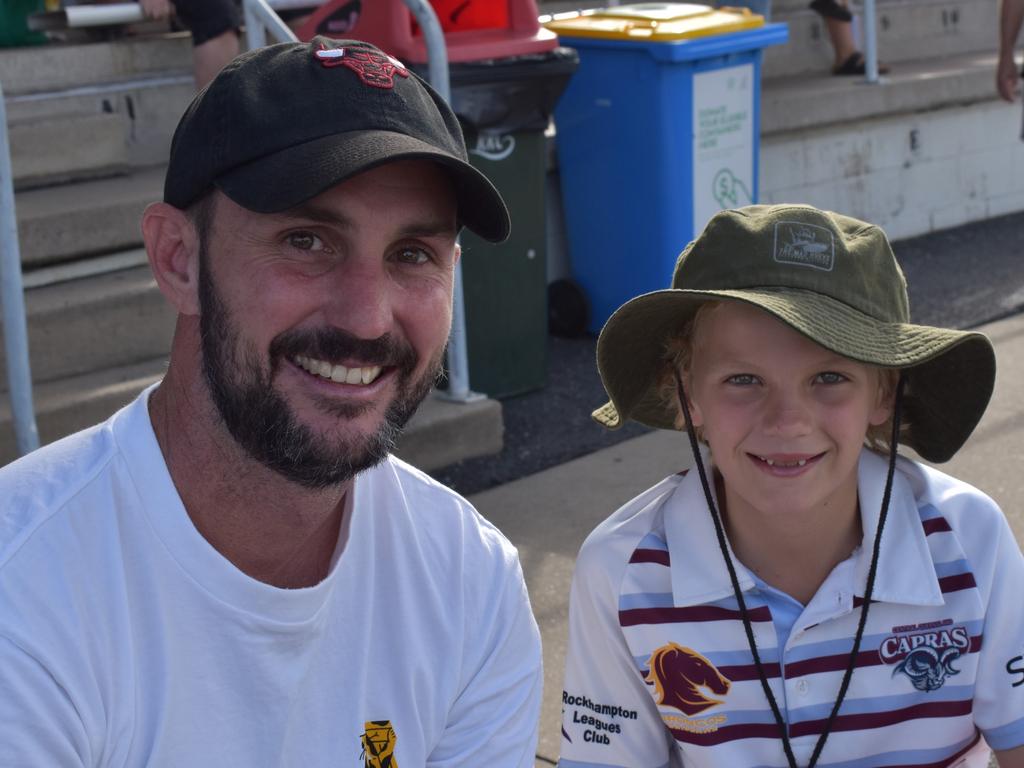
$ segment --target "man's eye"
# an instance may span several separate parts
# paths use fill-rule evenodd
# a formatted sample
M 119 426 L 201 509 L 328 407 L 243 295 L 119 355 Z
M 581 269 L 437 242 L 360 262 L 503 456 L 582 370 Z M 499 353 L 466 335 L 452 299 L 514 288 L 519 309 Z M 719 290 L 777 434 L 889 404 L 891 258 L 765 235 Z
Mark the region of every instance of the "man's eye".
M 757 379 L 754 375 L 748 374 L 738 374 L 730 376 L 726 379 L 726 383 L 741 386 L 749 386 L 757 383 Z
M 316 251 L 324 249 L 324 244 L 320 237 L 310 232 L 300 231 L 289 234 L 286 239 L 290 246 L 299 250 L 306 251 Z
M 816 378 L 820 383 L 827 384 L 837 384 L 847 381 L 846 377 L 842 374 L 835 372 L 823 372 L 818 374 Z
M 420 247 L 414 247 L 413 246 L 400 248 L 397 252 L 397 257 L 399 261 L 409 264 L 424 264 L 430 261 L 431 257 L 428 251 Z

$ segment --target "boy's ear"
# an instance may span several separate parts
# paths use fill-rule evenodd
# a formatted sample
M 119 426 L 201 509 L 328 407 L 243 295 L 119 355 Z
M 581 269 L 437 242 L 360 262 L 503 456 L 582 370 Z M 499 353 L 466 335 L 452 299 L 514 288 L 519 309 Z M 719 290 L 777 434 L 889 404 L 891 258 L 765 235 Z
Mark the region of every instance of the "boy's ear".
M 685 388 L 686 400 L 686 404 L 689 410 L 691 422 L 695 428 L 704 426 L 703 414 L 698 404 L 694 401 L 692 389 L 693 385 L 692 378 L 687 371 L 681 371 L 681 377 Z M 684 416 L 680 412 L 679 418 L 684 420 Z M 685 429 L 685 420 L 682 427 Z
M 881 426 L 892 417 L 895 406 L 895 397 L 898 378 L 898 374 L 894 376 L 887 371 L 881 371 L 875 408 L 869 415 L 869 425 L 874 426 Z
M 695 428 L 704 426 L 703 416 L 699 405 L 691 398 L 689 401 L 689 405 L 690 415 L 692 423 Z
M 166 203 L 158 202 L 147 206 L 142 219 L 142 232 L 149 263 L 160 290 L 181 315 L 199 315 L 198 284 L 199 250 L 198 233 L 185 212 Z

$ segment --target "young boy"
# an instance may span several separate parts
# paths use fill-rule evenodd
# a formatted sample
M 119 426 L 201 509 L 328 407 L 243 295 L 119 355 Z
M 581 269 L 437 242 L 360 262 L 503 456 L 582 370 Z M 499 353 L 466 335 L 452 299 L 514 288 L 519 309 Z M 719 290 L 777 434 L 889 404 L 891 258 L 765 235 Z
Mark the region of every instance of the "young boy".
M 994 350 L 982 334 L 910 325 L 905 281 L 882 230 L 863 222 L 804 206 L 755 206 L 717 214 L 678 260 L 672 287 L 626 302 L 606 324 L 598 342 L 598 367 L 611 401 L 593 415 L 611 429 L 631 418 L 654 427 L 688 429 L 696 461 L 694 470 L 665 480 L 624 506 L 592 533 L 580 551 L 572 589 L 560 766 L 643 768 L 670 766 L 986 766 L 991 746 L 1002 766 L 1024 766 L 1024 562 L 1001 510 L 980 491 L 920 463 L 895 455 L 898 440 L 932 463 L 949 460 L 977 425 L 991 395 L 995 371 Z

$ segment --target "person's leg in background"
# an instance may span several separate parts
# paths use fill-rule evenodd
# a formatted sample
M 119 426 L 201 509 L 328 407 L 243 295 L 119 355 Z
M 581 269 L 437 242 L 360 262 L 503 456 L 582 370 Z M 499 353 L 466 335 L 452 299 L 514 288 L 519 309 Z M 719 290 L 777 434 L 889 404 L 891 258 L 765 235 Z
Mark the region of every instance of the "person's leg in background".
M 239 7 L 234 0 L 174 0 L 177 17 L 191 30 L 193 38 L 193 68 L 197 89 L 202 89 L 215 77 L 220 69 L 240 53 L 239 30 L 242 24 Z
M 194 74 L 197 90 L 201 90 L 206 85 L 217 75 L 224 65 L 240 53 L 239 33 L 237 29 L 229 29 L 221 34 L 193 47 L 193 56 Z
M 813 0 L 810 4 L 810 8 L 815 11 L 823 18 L 833 51 L 834 61 L 832 71 L 833 75 L 865 75 L 865 61 L 854 40 L 852 20 L 853 16 L 847 7 L 844 0 Z M 889 68 L 879 63 L 879 73 L 885 74 Z

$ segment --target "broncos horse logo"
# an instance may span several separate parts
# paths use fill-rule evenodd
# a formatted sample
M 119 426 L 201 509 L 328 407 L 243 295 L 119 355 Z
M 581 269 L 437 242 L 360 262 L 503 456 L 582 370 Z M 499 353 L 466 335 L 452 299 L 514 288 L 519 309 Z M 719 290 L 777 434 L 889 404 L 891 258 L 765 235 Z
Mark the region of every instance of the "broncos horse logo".
M 720 696 L 727 695 L 732 683 L 725 677 L 704 656 L 691 649 L 670 643 L 655 650 L 651 655 L 645 680 L 648 685 L 654 684 L 659 700 L 657 704 L 671 706 L 691 717 L 724 702 L 706 695 L 700 689 L 707 689 Z

